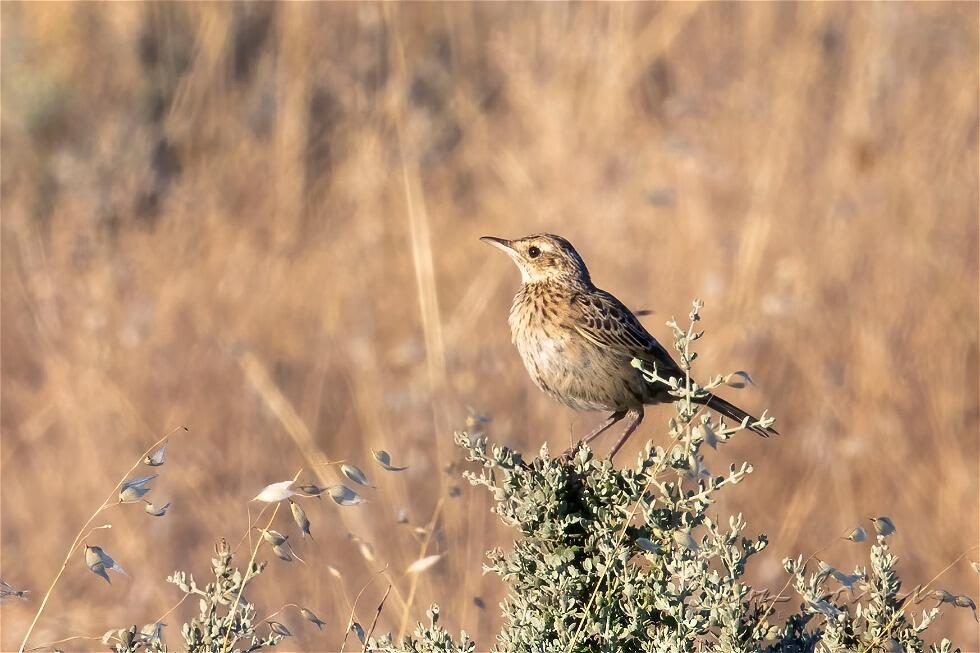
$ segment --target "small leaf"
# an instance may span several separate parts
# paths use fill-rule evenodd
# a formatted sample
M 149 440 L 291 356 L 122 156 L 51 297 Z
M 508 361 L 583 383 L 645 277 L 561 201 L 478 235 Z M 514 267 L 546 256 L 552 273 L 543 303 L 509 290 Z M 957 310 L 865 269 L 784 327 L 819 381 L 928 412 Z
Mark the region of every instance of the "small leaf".
M 291 487 L 294 481 L 284 481 L 271 484 L 262 489 L 251 501 L 259 501 L 269 503 L 274 503 L 289 498 L 297 493 Z
M 430 555 L 419 559 L 412 563 L 406 570 L 405 574 L 417 574 L 425 571 L 437 563 L 443 556 L 443 554 L 436 554 L 434 555 Z

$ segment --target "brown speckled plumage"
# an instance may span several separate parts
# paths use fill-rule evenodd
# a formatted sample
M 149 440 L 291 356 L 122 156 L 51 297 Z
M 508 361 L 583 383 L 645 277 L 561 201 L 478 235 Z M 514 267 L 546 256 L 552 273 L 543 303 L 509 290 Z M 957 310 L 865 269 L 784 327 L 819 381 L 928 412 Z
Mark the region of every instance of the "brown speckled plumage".
M 522 273 L 522 285 L 514 299 L 509 318 L 513 340 L 534 383 L 553 399 L 576 410 L 611 411 L 610 417 L 584 439 L 587 443 L 622 418 L 630 417 L 629 424 L 610 455 L 615 454 L 643 419 L 643 405 L 674 401 L 661 385 L 647 382 L 631 363 L 634 357 L 656 366 L 662 377 L 683 377 L 683 373 L 669 354 L 645 329 L 630 310 L 611 294 L 595 287 L 583 260 L 569 242 L 560 236 L 541 234 L 510 241 L 491 237 L 481 239 L 508 253 Z M 750 415 L 721 398 L 711 397 L 710 407 L 739 422 Z M 768 436 L 773 429 L 754 428 L 759 435 Z

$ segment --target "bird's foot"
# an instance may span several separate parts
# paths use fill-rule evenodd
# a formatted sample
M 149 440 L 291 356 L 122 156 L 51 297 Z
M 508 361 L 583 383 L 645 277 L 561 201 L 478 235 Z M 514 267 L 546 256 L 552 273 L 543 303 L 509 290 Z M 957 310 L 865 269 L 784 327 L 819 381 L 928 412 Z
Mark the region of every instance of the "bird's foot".
M 566 450 L 557 460 L 559 463 L 564 464 L 570 463 L 572 459 L 584 445 L 584 440 L 581 440 Z

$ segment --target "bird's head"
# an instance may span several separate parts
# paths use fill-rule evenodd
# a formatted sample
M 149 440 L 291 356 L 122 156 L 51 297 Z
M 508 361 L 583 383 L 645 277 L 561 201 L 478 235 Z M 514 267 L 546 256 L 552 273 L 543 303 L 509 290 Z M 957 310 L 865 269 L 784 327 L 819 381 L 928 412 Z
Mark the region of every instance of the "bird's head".
M 522 274 L 522 282 L 527 283 L 550 281 L 583 284 L 587 285 L 591 283 L 588 270 L 583 260 L 570 243 L 562 237 L 551 234 L 539 234 L 511 240 L 485 236 L 480 239 L 501 250 L 510 256 Z

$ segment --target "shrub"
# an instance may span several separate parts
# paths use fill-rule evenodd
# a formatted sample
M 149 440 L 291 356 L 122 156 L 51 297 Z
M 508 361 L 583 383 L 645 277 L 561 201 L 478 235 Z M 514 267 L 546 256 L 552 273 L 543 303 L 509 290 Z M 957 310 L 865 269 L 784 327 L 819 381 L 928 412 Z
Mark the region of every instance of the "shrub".
M 695 301 L 687 329 L 669 321 L 684 378 L 664 378 L 638 361 L 633 362 L 648 379 L 669 385 L 677 415 L 669 420 L 665 446 L 646 445 L 633 466 L 619 467 L 582 445 L 557 458 L 546 447 L 530 462 L 514 449 L 493 445 L 479 432 L 458 432 L 454 439 L 477 469 L 463 473 L 472 484 L 485 487 L 493 496 L 497 516 L 517 533 L 512 550 L 490 550 L 485 570 L 498 575 L 511 589 L 501 606 L 504 622 L 497 639 L 497 650 L 541 653 L 591 651 L 668 653 L 694 651 L 797 653 L 854 651 L 895 653 L 927 650 L 922 635 L 935 620 L 943 603 L 976 609 L 973 599 L 919 586 L 904 595 L 888 540 L 897 530 L 886 516 L 871 520 L 876 539 L 870 550 L 870 571 L 860 567 L 847 574 L 812 556 L 784 560 L 787 582 L 778 592 L 754 589 L 743 580 L 749 560 L 768 546 L 766 535 L 746 536 L 742 514 L 724 518 L 710 512 L 719 492 L 746 479 L 753 472 L 750 464 L 731 465 L 725 474 L 713 475 L 705 468 L 702 447 L 717 447 L 751 426 L 769 426 L 773 420 L 764 413 L 756 423 L 714 421 L 698 402 L 721 385 L 740 387 L 751 381 L 745 372 L 713 377 L 704 387 L 694 382 L 691 369 L 697 357 L 691 348 L 704 334 L 696 329 L 702 303 Z M 326 491 L 339 505 L 358 505 L 362 499 L 347 486 L 293 488 L 294 480 L 270 485 L 255 498 L 277 507 L 251 553 L 246 575 L 232 565 L 233 552 L 222 540 L 211 563 L 215 581 L 200 589 L 192 576 L 178 570 L 168 579 L 188 596 L 200 598 L 200 613 L 181 628 L 185 651 L 252 651 L 277 645 L 290 632 L 281 624 L 267 620 L 258 634 L 254 607 L 242 591 L 261 574 L 266 564 L 254 562 L 260 546 L 269 544 L 281 559 L 293 557 L 275 549 L 289 538 L 269 529 L 278 510 L 287 499 L 298 527 L 309 532 L 308 518 L 290 501 L 293 496 L 318 496 Z M 364 650 L 412 653 L 475 653 L 476 645 L 463 631 L 456 639 L 439 622 L 439 607 L 428 610 L 428 621 L 399 643 L 390 634 L 373 637 L 377 616 L 368 633 L 349 616 L 348 625 Z M 158 623 L 109 631 L 102 641 L 118 653 L 166 651 Z M 799 610 L 776 622 L 773 609 L 790 585 L 799 599 Z M 91 558 L 90 569 L 108 580 L 105 570 L 123 571 L 107 554 Z M 344 475 L 360 485 L 369 484 L 360 469 L 345 464 Z M 96 515 L 109 506 L 112 493 L 75 538 L 69 557 Z M 938 603 L 916 617 L 912 608 L 928 596 Z M 846 538 L 857 544 L 867 539 L 868 531 L 857 526 Z M 950 653 L 953 644 L 945 639 L 927 648 L 934 653 Z M 398 471 L 384 451 L 374 455 L 385 470 Z M 306 609 L 287 604 L 297 609 L 319 627 L 323 622 Z M 155 476 L 136 479 L 145 486 Z
M 799 610 L 780 623 L 773 623 L 773 607 L 783 594 L 752 589 L 743 579 L 748 561 L 767 546 L 767 536 L 746 537 L 742 514 L 725 518 L 709 513 L 718 492 L 745 479 L 752 471 L 751 464 L 732 465 L 724 475 L 713 475 L 704 468 L 701 450 L 706 444 L 715 447 L 750 425 L 715 422 L 693 401 L 724 383 L 739 386 L 749 379 L 744 373 L 714 377 L 704 388 L 695 384 L 690 371 L 696 356 L 690 348 L 704 333 L 696 330 L 701 304 L 695 301 L 687 330 L 671 322 L 679 361 L 686 373 L 685 379 L 659 379 L 671 386 L 678 415 L 669 422 L 667 447 L 647 445 L 634 466 L 620 469 L 583 446 L 560 458 L 552 457 L 546 447 L 530 462 L 513 449 L 492 445 L 481 434 L 457 433 L 456 442 L 482 470 L 466 474 L 471 482 L 492 492 L 499 518 L 518 533 L 512 551 L 491 550 L 485 569 L 498 575 L 511 589 L 502 605 L 504 625 L 497 639 L 498 650 L 547 652 L 600 651 L 620 652 L 737 651 L 923 651 L 922 634 L 939 614 L 938 605 L 915 618 L 911 606 L 923 597 L 923 588 L 901 595 L 895 556 L 889 552 L 885 522 L 875 522 L 880 531 L 870 553 L 870 574 L 861 568 L 848 575 L 811 557 L 783 561 L 789 580 L 801 600 Z M 433 621 L 433 627 L 419 630 L 399 648 L 379 642 L 384 650 L 440 652 L 473 650 L 465 634 L 458 645 Z M 945 639 L 928 650 L 948 652 L 953 646 Z M 862 541 L 866 532 L 858 528 L 849 539 Z M 634 361 L 651 380 L 660 376 Z M 857 586 L 862 596 L 852 601 L 848 592 Z M 763 413 L 762 426 L 772 423 Z

